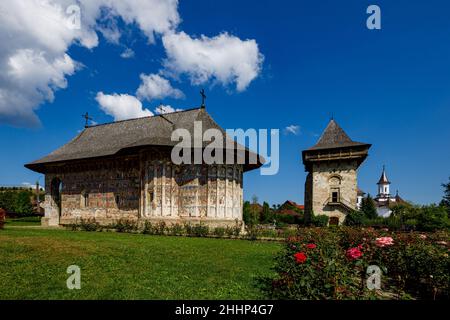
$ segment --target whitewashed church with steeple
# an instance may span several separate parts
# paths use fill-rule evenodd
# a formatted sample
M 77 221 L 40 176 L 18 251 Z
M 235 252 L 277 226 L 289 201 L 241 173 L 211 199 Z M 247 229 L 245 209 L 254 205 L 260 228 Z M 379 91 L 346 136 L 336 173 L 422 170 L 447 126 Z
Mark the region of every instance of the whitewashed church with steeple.
M 378 216 L 383 217 L 389 217 L 392 212 L 391 207 L 392 205 L 406 202 L 399 196 L 398 189 L 395 196 L 391 196 L 390 191 L 390 187 L 391 183 L 387 177 L 386 173 L 385 166 L 383 166 L 383 170 L 380 178 L 377 184 L 378 186 L 378 194 L 374 199 L 376 206 Z

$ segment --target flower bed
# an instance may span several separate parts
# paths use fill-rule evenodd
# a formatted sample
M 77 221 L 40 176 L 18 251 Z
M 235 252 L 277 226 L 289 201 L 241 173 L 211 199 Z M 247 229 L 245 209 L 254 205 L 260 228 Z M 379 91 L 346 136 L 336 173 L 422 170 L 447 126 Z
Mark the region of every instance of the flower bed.
M 344 228 L 309 228 L 300 230 L 298 235 L 287 239 L 284 250 L 276 259 L 275 271 L 276 277 L 264 281 L 264 290 L 268 298 L 279 299 L 406 299 L 412 298 L 425 299 L 449 299 L 450 279 L 449 234 L 445 232 L 429 234 L 415 233 L 393 233 L 386 230 L 376 231 L 372 229 L 342 227 Z M 369 266 L 375 266 L 381 270 L 381 288 L 370 290 L 367 281 L 370 277 L 367 272 Z

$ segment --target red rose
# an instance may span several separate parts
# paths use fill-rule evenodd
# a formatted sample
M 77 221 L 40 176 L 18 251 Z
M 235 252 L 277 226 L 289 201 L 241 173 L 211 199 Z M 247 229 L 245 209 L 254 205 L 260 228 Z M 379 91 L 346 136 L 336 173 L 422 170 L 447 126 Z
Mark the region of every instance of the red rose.
M 308 244 L 305 246 L 309 249 L 313 249 L 317 247 L 316 245 L 311 243 L 312 244 Z
M 307 256 L 306 254 L 302 252 L 297 252 L 299 253 L 294 254 L 295 259 L 298 264 L 302 264 L 307 260 Z
M 350 260 L 355 260 L 359 258 L 363 255 L 361 251 L 358 247 L 354 247 L 356 248 L 351 248 L 347 250 L 346 254 L 347 258 L 352 259 Z

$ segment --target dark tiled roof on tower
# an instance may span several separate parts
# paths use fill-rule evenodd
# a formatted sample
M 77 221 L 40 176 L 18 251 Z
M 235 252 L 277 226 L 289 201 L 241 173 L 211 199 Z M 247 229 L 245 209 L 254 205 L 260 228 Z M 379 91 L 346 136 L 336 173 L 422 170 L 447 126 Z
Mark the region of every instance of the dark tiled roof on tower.
M 317 143 L 312 147 L 307 150 L 313 150 L 334 148 L 355 146 L 366 145 L 366 144 L 358 142 L 353 141 L 337 123 L 333 118 L 328 124 L 322 135 Z
M 370 144 L 353 141 L 337 123 L 334 119 L 331 119 L 317 143 L 312 147 L 303 151 L 302 156 L 306 171 L 310 171 L 310 164 L 327 161 L 334 161 L 339 159 L 346 160 L 354 159 L 360 164 L 364 161 L 368 154 L 368 150 L 371 146 Z

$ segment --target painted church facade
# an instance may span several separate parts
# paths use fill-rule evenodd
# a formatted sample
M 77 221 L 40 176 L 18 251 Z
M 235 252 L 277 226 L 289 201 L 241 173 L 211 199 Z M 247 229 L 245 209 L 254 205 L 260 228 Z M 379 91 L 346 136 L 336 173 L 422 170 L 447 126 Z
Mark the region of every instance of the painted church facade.
M 45 200 L 45 216 L 42 220 L 43 225 L 54 226 L 74 223 L 80 219 L 94 218 L 100 224 L 109 224 L 121 219 L 136 220 L 164 221 L 168 223 L 202 223 L 214 226 L 232 226 L 242 222 L 243 194 L 243 178 L 244 172 L 260 167 L 262 163 L 252 164 L 182 164 L 176 165 L 171 160 L 171 151 L 176 142 L 171 141 L 171 134 L 176 127 L 192 131 L 194 122 L 201 122 L 204 129 L 212 128 L 224 131 L 214 121 L 203 107 L 194 109 L 157 116 L 122 121 L 87 127 L 80 134 L 67 144 L 43 158 L 26 165 L 29 169 L 45 174 L 46 195 Z

